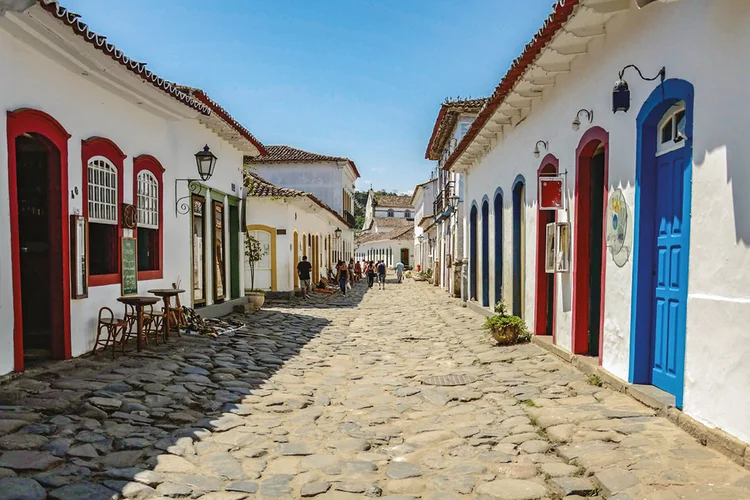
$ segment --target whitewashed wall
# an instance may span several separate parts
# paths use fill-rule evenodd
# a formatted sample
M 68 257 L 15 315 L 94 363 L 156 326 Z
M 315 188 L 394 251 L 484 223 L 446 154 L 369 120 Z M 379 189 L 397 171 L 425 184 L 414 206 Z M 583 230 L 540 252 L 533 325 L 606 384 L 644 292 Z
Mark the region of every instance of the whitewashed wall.
M 27 107 L 40 110 L 54 117 L 72 136 L 68 142 L 69 190 L 82 187 L 81 141 L 94 136 L 105 137 L 115 142 L 127 156 L 124 163 L 124 203 L 133 203 L 133 158 L 143 154 L 154 155 L 166 170 L 163 175 L 164 215 L 163 279 L 139 283 L 139 293 L 152 288 L 166 288 L 179 279 L 186 292 L 182 298 L 185 304 L 191 304 L 191 264 L 190 219 L 188 215 L 174 216 L 174 178 L 197 177 L 194 154 L 206 143 L 219 158 L 214 176 L 207 185 L 231 194 L 231 185 L 241 186 L 242 153 L 193 119 L 170 121 L 145 111 L 135 104 L 116 96 L 94 84 L 87 78 L 66 69 L 0 30 L 0 60 L 4 74 L 13 78 L 0 78 L 0 104 L 5 111 Z M 73 357 L 91 349 L 95 335 L 96 314 L 102 306 L 113 307 L 121 316 L 123 307 L 115 300 L 120 296 L 120 284 L 89 288 L 89 298 L 71 301 L 71 340 Z M 13 301 L 9 237 L 0 240 L 0 323 L 7 326 L 0 333 L 0 341 L 7 346 L 13 346 Z M 9 220 L 6 129 L 6 120 L 4 116 L 0 125 L 0 234 L 10 233 Z M 0 374 L 13 370 L 13 348 L 0 351 Z M 83 199 L 81 195 L 69 200 L 69 214 L 81 211 Z M 179 196 L 186 194 L 186 187 L 182 183 Z
M 334 210 L 341 213 L 343 209 L 343 197 L 344 177 L 343 168 L 338 166 L 336 162 L 322 162 L 320 163 L 311 163 L 267 164 L 259 163 L 253 165 L 254 170 L 263 178 L 275 185 L 300 190 L 314 195 L 330 206 Z
M 709 425 L 717 427 L 750 442 L 750 393 L 746 390 L 750 377 L 750 364 L 746 363 L 750 334 L 746 326 L 750 320 L 750 250 L 750 172 L 745 163 L 750 154 L 745 127 L 750 106 L 744 96 L 750 59 L 750 30 L 750 13 L 744 0 L 686 0 L 670 4 L 654 4 L 643 10 L 633 9 L 608 23 L 606 36 L 590 41 L 589 54 L 573 62 L 571 73 L 558 75 L 555 87 L 546 91 L 541 102 L 535 102 L 530 116 L 515 128 L 506 128 L 506 136 L 467 176 L 465 212 L 467 221 L 472 201 L 477 203 L 481 215 L 481 198 L 488 195 L 492 214 L 492 198 L 497 187 L 504 189 L 504 286 L 506 300 L 511 301 L 512 244 L 512 183 L 519 174 L 526 178 L 525 318 L 533 328 L 534 308 L 536 234 L 536 171 L 541 162 L 532 155 L 537 140 L 549 141 L 549 152 L 559 158 L 561 171 L 568 171 L 569 218 L 575 224 L 573 201 L 575 178 L 575 151 L 588 123 L 575 132 L 570 125 L 580 108 L 594 109 L 594 123 L 610 133 L 609 189 L 621 188 L 632 212 L 634 204 L 636 114 L 656 84 L 641 81 L 633 71 L 625 74 L 633 96 L 629 113 L 611 114 L 611 92 L 618 73 L 626 64 L 636 63 L 649 77 L 665 65 L 667 77 L 687 80 L 695 87 L 692 211 L 685 371 L 684 412 Z M 603 368 L 627 380 L 629 367 L 632 261 L 619 268 L 607 253 L 605 299 Z M 556 275 L 556 335 L 558 346 L 571 350 L 571 275 Z M 490 256 L 495 243 L 490 229 Z M 632 227 L 627 245 L 632 246 Z

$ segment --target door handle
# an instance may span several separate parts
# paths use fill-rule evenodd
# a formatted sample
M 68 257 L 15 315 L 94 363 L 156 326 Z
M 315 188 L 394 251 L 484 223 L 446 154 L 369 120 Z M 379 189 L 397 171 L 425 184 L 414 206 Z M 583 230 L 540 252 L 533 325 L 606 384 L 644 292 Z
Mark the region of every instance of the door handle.
M 28 253 L 29 251 L 28 247 L 20 247 L 20 252 L 23 253 Z

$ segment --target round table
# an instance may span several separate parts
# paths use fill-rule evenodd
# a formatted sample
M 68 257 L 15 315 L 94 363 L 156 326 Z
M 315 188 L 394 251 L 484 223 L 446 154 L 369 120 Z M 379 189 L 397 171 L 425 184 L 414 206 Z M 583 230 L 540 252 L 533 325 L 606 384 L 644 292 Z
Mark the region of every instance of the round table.
M 122 303 L 133 306 L 136 310 L 137 314 L 137 351 L 140 352 L 142 345 L 143 323 L 143 306 L 152 305 L 159 301 L 159 297 L 137 296 L 121 296 L 116 300 Z
M 156 289 L 148 290 L 148 292 L 163 299 L 164 303 L 165 318 L 163 324 L 165 341 L 168 338 L 171 327 L 170 321 L 171 315 L 171 309 L 170 305 L 171 297 L 177 296 L 181 293 L 184 293 L 184 289 L 167 288 L 163 289 Z M 177 326 L 179 334 L 179 323 Z

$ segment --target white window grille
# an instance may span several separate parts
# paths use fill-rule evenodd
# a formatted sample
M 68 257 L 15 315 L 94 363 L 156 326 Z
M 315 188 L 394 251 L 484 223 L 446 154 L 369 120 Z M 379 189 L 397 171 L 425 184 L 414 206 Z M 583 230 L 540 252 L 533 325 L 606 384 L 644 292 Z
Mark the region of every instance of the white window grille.
M 149 170 L 143 170 L 138 173 L 137 178 L 137 198 L 138 220 L 138 226 L 148 228 L 155 229 L 159 229 L 159 201 L 158 180 Z
M 660 121 L 657 127 L 657 157 L 681 148 L 685 146 L 685 117 L 686 113 L 685 108 L 685 103 L 681 101 L 671 107 L 665 114 Z
M 118 201 L 117 170 L 111 162 L 103 157 L 92 157 L 88 163 L 88 217 L 90 222 L 118 225 Z

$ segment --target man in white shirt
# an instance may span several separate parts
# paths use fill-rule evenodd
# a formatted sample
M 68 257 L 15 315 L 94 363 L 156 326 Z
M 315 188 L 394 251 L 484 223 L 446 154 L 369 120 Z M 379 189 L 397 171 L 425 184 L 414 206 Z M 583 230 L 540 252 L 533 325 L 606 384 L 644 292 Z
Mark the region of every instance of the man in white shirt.
M 402 283 L 403 277 L 404 266 L 402 262 L 398 262 L 395 266 L 397 278 L 398 278 L 398 283 Z

